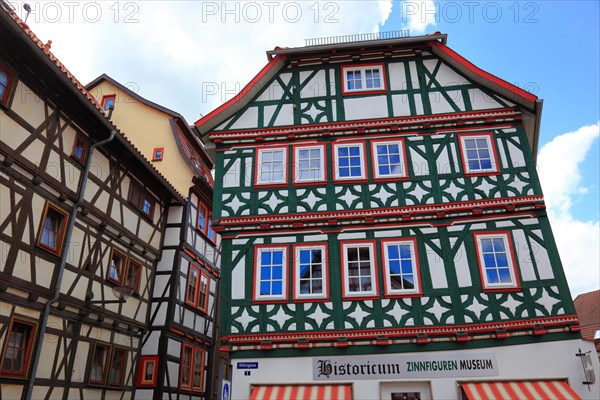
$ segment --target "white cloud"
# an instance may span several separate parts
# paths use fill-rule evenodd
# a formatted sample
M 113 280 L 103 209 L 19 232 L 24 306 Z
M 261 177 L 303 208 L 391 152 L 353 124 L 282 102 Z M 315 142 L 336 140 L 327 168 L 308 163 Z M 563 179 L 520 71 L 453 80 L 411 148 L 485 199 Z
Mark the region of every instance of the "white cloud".
M 600 285 L 600 221 L 579 221 L 571 213 L 572 208 L 578 197 L 586 193 L 587 189 L 581 185 L 582 177 L 580 167 L 592 145 L 600 136 L 599 122 L 595 124 L 582 127 L 576 131 L 563 134 L 556 137 L 550 142 L 543 146 L 538 155 L 539 175 L 548 208 L 549 217 L 570 288 L 573 296 L 585 292 L 598 289 Z
M 437 13 L 436 3 L 432 0 L 406 0 L 401 2 L 401 14 L 402 22 L 405 28 L 409 29 L 411 35 L 423 33 L 427 33 L 426 30 L 431 26 L 435 26 L 437 23 L 436 19 Z

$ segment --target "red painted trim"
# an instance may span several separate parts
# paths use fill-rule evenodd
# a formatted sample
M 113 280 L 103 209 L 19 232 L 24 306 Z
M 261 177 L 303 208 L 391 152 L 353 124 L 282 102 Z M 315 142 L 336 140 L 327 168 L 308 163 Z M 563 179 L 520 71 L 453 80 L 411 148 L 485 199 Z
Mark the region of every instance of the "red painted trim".
M 368 172 L 366 154 L 366 144 L 364 140 L 354 140 L 350 141 L 339 141 L 333 142 L 331 147 L 332 153 L 333 181 L 340 183 L 354 183 L 363 182 L 368 180 Z M 336 150 L 340 147 L 356 147 L 352 145 L 356 145 L 360 148 L 361 154 L 361 163 L 362 177 L 356 177 L 342 178 L 338 177 L 338 164 L 339 166 L 338 158 Z
M 497 148 L 492 132 L 478 132 L 476 133 L 465 133 L 457 135 L 462 162 L 464 175 L 473 177 L 478 176 L 500 175 L 500 162 L 498 157 Z M 469 169 L 467 165 L 467 159 L 466 150 L 463 144 L 463 138 L 479 138 L 488 138 L 491 149 L 489 153 L 493 156 L 492 165 L 494 169 L 489 171 L 475 172 L 469 172 Z
M 206 295 L 204 300 L 204 304 L 200 305 L 201 304 L 197 304 L 197 308 L 201 311 L 205 313 L 207 312 L 208 308 L 208 302 L 210 295 L 210 284 L 211 280 L 209 275 L 203 271 L 200 271 L 198 290 L 198 301 L 200 300 L 201 286 L 203 277 L 207 279 L 206 286 Z
M 114 105 L 116 109 L 116 94 L 112 94 L 108 95 L 104 95 L 102 98 L 101 102 L 101 106 L 103 110 L 107 111 L 106 104 L 107 101 L 111 99 L 115 100 L 114 101 L 113 105 Z
M 246 100 L 250 100 L 249 95 L 256 95 L 263 88 L 257 88 L 260 90 L 253 90 L 265 76 L 269 72 L 281 61 L 286 59 L 286 57 L 282 55 L 277 55 L 272 59 L 270 60 L 248 84 L 244 87 L 240 93 L 205 116 L 196 121 L 194 125 L 198 127 L 203 124 L 216 117 L 233 105 L 238 102 L 244 103 Z
M 438 41 L 431 41 L 427 44 L 433 48 L 431 49 L 437 50 L 449 57 L 471 72 L 497 85 L 530 102 L 537 102 L 538 97 L 485 71 L 480 69 L 447 46 Z
M 384 284 L 384 292 L 386 298 L 417 297 L 422 297 L 422 284 L 420 270 L 421 268 L 419 259 L 417 242 L 416 238 L 400 238 L 396 239 L 385 239 L 381 240 L 381 249 L 383 262 Z M 416 286 L 414 291 L 404 293 L 396 291 L 397 292 L 392 292 L 390 279 L 388 254 L 386 250 L 386 244 L 402 244 L 404 243 L 411 243 L 415 263 L 413 267 L 413 275 L 417 278 Z
M 357 300 L 374 299 L 379 298 L 379 281 L 377 259 L 377 245 L 375 240 L 353 240 L 349 241 L 339 241 L 340 255 L 340 262 L 342 278 L 342 298 L 346 300 Z M 366 245 L 370 248 L 371 266 L 372 293 L 366 293 L 360 292 L 355 294 L 349 293 L 347 274 L 346 253 L 346 247 L 357 247 L 362 245 Z
M 66 231 L 66 227 L 68 223 L 68 213 L 64 211 L 49 201 L 47 201 L 43 212 L 38 234 L 37 245 L 41 248 L 51 253 L 56 255 L 60 255 L 63 245 L 64 238 Z M 52 247 L 46 244 L 41 242 L 46 219 L 50 209 L 58 214 L 62 216 L 58 232 L 56 233 L 57 237 L 56 240 L 56 247 Z
M 327 183 L 327 165 L 326 150 L 325 145 L 319 144 L 306 145 L 304 144 L 294 144 L 292 148 L 293 166 L 293 181 L 295 185 L 318 185 Z M 300 181 L 298 177 L 299 177 L 299 173 L 298 152 L 302 149 L 313 149 L 318 147 L 321 151 L 322 179 L 316 180 Z
M 283 146 L 272 146 L 256 147 L 255 152 L 254 184 L 256 186 L 260 186 L 261 188 L 265 188 L 287 186 L 288 180 L 288 150 L 287 146 Z M 266 150 L 269 151 L 279 150 L 283 150 L 283 176 L 284 182 L 269 182 L 263 183 L 259 181 L 261 164 L 261 152 Z
M 480 232 L 474 232 L 473 234 L 476 250 L 476 254 L 483 292 L 507 292 L 520 291 L 521 289 L 517 265 L 511 232 L 509 231 L 484 231 Z M 509 264 L 513 272 L 514 281 L 514 285 L 496 286 L 488 287 L 485 282 L 484 269 L 481 258 L 481 251 L 479 241 L 479 237 L 497 237 L 500 236 L 504 237 L 505 241 L 508 245 L 508 251 L 507 255 Z
M 159 356 L 141 356 L 140 358 L 138 375 L 137 382 L 138 387 L 150 388 L 156 386 L 159 360 Z M 152 376 L 151 380 L 145 380 L 145 374 L 148 363 L 153 363 L 154 365 Z
M 185 303 L 195 308 L 197 304 L 198 300 L 199 292 L 199 285 L 200 275 L 202 272 L 199 266 L 194 265 L 193 263 L 189 263 L 188 276 L 187 274 L 186 288 Z M 194 269 L 197 273 L 194 286 L 190 285 L 192 276 L 192 272 Z M 193 301 L 190 301 L 189 298 L 190 290 L 193 286 L 194 293 Z
M 153 150 L 152 161 L 162 161 L 164 157 L 164 147 L 160 147 L 162 148 L 154 148 Z M 160 156 L 157 156 L 157 153 L 160 152 Z
M 483 120 L 487 121 L 491 118 L 500 118 L 505 119 L 509 117 L 519 117 L 521 113 L 512 108 L 504 108 L 502 109 L 497 109 L 452 113 L 405 117 L 399 117 L 370 119 L 342 122 L 333 122 L 317 124 L 303 125 L 288 125 L 279 127 L 263 128 L 243 129 L 211 132 L 208 137 L 212 140 L 218 138 L 225 140 L 230 137 L 236 138 L 237 137 L 242 138 L 262 136 L 263 138 L 280 135 L 285 135 L 287 139 L 290 134 L 304 134 L 312 132 L 316 132 L 321 133 L 325 131 L 346 131 L 359 128 L 370 129 L 380 129 L 383 127 L 399 127 L 407 126 L 417 131 L 423 123 L 439 123 L 445 126 L 449 123 L 460 121 Z
M 7 75 L 7 81 L 4 93 L 3 94 L 1 98 L 0 96 L 0 104 L 5 105 L 6 107 L 7 103 L 9 94 L 11 91 L 14 82 L 15 76 L 13 72 L 7 67 L 2 63 L 0 61 L 0 71 L 4 71 Z
M 194 346 L 190 345 L 186 343 L 182 343 L 181 353 L 180 360 L 179 383 L 179 388 L 186 390 L 191 390 L 192 383 L 193 377 L 193 366 L 194 350 Z M 189 359 L 188 374 L 189 384 L 183 384 L 182 380 L 183 376 L 183 371 L 185 367 L 183 360 L 184 360 L 184 355 L 187 348 L 191 349 L 191 355 Z
M 2 356 L 0 359 L 0 376 L 24 378 L 28 376 L 30 359 L 37 334 L 37 323 L 31 322 L 13 317 L 11 320 L 9 327 L 4 338 L 4 345 L 2 351 Z M 27 343 L 24 343 L 25 353 L 20 371 L 7 370 L 3 369 L 7 350 L 9 342 L 9 338 L 15 323 L 27 326 L 30 328 L 29 336 L 27 339 Z
M 344 65 L 340 67 L 342 87 L 341 86 L 343 96 L 361 95 L 379 94 L 386 93 L 387 89 L 387 85 L 386 72 L 384 63 L 372 63 L 368 64 L 356 64 Z M 380 69 L 380 73 L 382 84 L 382 89 L 364 90 L 355 90 L 349 91 L 347 88 L 345 72 L 347 70 L 361 70 L 368 69 L 371 67 L 377 67 Z
M 404 138 L 400 138 L 397 139 L 371 140 L 371 146 L 372 156 L 371 158 L 372 162 L 371 164 L 373 180 L 377 182 L 391 181 L 395 182 L 399 180 L 404 180 L 408 179 L 408 166 L 405 147 Z M 400 154 L 402 158 L 401 162 L 403 165 L 403 175 L 395 175 L 380 177 L 378 177 L 378 158 L 376 150 L 376 146 L 379 144 L 389 144 L 387 143 L 399 144 L 400 150 Z
M 288 285 L 289 287 L 288 276 L 289 263 L 288 256 L 288 245 L 282 244 L 263 244 L 254 246 L 254 259 L 253 263 L 254 267 L 253 280 L 253 295 L 252 299 L 253 303 L 263 303 L 267 302 L 270 303 L 287 302 L 288 294 Z M 282 295 L 271 298 L 259 298 L 259 294 L 258 287 L 260 283 L 259 274 L 260 270 L 259 267 L 260 258 L 259 258 L 262 249 L 274 250 L 279 249 L 283 250 L 282 286 Z
M 306 242 L 302 244 L 294 244 L 292 248 L 293 256 L 292 270 L 293 269 L 292 295 L 294 302 L 316 302 L 329 300 L 329 261 L 328 242 Z M 323 275 L 322 279 L 323 289 L 323 294 L 318 296 L 310 295 L 302 295 L 297 292 L 297 285 L 299 281 L 299 268 L 297 268 L 299 261 L 298 251 L 302 249 L 314 249 L 319 247 L 323 252 L 322 256 L 323 268 Z

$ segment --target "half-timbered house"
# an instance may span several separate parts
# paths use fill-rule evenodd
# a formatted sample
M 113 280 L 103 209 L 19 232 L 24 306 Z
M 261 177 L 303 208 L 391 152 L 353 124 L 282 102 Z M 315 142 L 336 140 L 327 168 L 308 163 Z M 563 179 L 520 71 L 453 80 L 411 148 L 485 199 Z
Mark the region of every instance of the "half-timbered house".
M 127 136 L 180 193 L 185 193 L 187 201 L 183 204 L 174 203 L 169 206 L 161 257 L 155 276 L 148 330 L 144 336 L 135 399 L 173 398 L 179 395 L 189 395 L 195 398 L 209 398 L 217 375 L 218 358 L 213 351 L 216 326 L 215 321 L 217 291 L 219 278 L 217 236 L 212 228 L 212 215 L 213 179 L 211 173 L 213 163 L 200 141 L 180 114 L 152 102 L 137 94 L 133 85 L 123 85 L 106 75 L 102 75 L 86 86 L 108 113 L 112 106 L 111 118 Z
M 598 394 L 598 360 L 585 373 L 577 349 L 592 350 L 580 337 L 578 322 L 545 209 L 544 199 L 535 168 L 542 104 L 536 96 L 479 69 L 447 46 L 444 33 L 413 37 L 399 33 L 316 41 L 300 48 L 280 48 L 267 52 L 268 63 L 240 94 L 194 124 L 216 147 L 214 226 L 222 236 L 221 327 L 222 350 L 230 352 L 233 370 L 232 394 L 234 399 L 323 398 L 354 399 L 497 398 L 593 398 Z
M 50 50 L 51 42 L 44 44 L 3 0 L 0 7 L 0 399 L 131 399 L 135 387 L 140 353 L 154 296 L 152 289 L 168 222 L 167 208 L 175 204 L 184 205 L 185 199 L 112 123 L 100 105 Z

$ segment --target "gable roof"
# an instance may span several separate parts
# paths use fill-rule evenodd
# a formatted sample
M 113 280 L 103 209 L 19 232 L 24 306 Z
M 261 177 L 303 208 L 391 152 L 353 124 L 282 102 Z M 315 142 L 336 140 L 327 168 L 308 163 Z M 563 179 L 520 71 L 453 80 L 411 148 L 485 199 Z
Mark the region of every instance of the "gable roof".
M 479 68 L 455 52 L 446 45 L 447 35 L 437 32 L 433 34 L 420 36 L 360 41 L 291 48 L 283 48 L 277 47 L 273 50 L 267 52 L 268 63 L 242 90 L 239 94 L 205 116 L 196 121 L 195 125 L 203 139 L 214 128 L 248 104 L 258 92 L 255 88 L 262 88 L 286 65 L 286 61 L 292 58 L 311 56 L 355 50 L 363 52 L 371 48 L 379 48 L 404 45 L 426 47 L 434 54 L 476 83 L 498 93 L 523 107 L 523 122 L 533 154 L 535 159 L 537 151 L 541 119 L 542 101 L 532 94 Z

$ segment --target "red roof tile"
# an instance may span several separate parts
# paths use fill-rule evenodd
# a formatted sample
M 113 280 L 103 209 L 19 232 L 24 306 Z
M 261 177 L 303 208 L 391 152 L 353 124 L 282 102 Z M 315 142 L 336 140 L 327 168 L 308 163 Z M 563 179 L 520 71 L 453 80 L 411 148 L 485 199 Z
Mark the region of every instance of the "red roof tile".
M 581 294 L 575 298 L 574 303 L 579 320 L 580 323 L 582 336 L 587 340 L 593 340 L 595 332 L 600 329 L 600 290 L 590 292 Z

